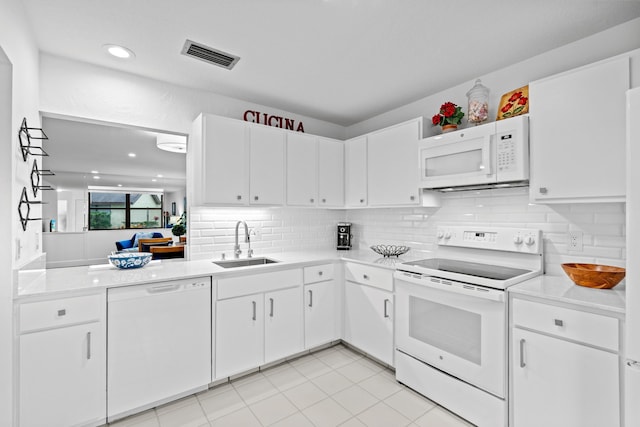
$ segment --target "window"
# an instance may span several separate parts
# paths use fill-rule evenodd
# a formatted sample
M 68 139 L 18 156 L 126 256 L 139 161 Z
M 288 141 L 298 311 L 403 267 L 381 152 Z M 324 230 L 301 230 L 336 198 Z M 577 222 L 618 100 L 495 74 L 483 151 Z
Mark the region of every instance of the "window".
M 162 194 L 148 193 L 115 193 L 89 192 L 89 230 L 136 229 L 157 228 L 162 226 L 162 210 L 163 198 Z

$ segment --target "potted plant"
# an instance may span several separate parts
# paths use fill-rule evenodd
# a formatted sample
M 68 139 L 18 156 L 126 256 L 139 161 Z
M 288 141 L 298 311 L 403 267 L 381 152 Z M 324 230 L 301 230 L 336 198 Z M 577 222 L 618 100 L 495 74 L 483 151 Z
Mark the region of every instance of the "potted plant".
M 171 230 L 173 235 L 178 237 L 178 243 L 180 239 L 180 236 L 185 235 L 187 230 L 186 225 L 186 212 L 185 210 L 177 222 L 172 228 Z
M 461 108 L 455 104 L 451 102 L 446 102 L 440 106 L 439 113 L 432 117 L 432 125 L 438 125 L 442 127 L 442 132 L 447 132 L 455 130 L 460 123 L 464 115 Z

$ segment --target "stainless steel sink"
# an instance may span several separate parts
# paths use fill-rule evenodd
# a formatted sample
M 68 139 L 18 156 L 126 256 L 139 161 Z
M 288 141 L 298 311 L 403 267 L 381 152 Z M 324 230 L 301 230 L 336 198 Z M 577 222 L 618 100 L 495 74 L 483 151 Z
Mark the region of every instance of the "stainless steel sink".
M 269 258 L 263 257 L 258 257 L 256 258 L 237 259 L 231 260 L 227 260 L 213 261 L 213 263 L 221 267 L 226 268 L 233 268 L 250 266 L 259 265 L 264 265 L 268 264 L 277 263 L 278 261 Z

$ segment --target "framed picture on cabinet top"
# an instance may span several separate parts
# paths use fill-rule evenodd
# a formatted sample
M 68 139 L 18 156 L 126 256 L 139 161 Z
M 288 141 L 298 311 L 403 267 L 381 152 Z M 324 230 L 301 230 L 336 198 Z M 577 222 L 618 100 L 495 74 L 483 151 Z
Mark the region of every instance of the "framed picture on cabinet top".
M 529 89 L 527 85 L 504 94 L 502 97 L 498 108 L 496 120 L 500 120 L 528 113 L 529 109 Z

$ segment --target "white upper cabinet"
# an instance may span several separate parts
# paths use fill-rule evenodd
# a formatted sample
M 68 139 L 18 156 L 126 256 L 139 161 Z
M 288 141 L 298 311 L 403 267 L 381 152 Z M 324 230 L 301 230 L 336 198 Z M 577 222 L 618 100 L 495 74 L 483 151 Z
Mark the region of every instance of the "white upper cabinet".
M 345 203 L 347 207 L 367 207 L 367 138 L 364 136 L 345 141 Z
M 344 207 L 344 142 L 320 137 L 318 139 L 318 206 L 323 207 Z
M 284 205 L 284 184 L 285 134 L 282 130 L 213 115 L 202 114 L 194 121 L 190 138 L 189 153 L 189 164 L 194 166 L 189 175 L 195 205 L 221 205 L 225 206 L 266 205 Z
M 286 168 L 287 174 L 286 186 L 287 190 L 287 204 L 294 206 L 316 206 L 317 202 L 318 184 L 318 165 L 317 140 L 316 136 L 299 133 L 287 133 L 287 164 Z
M 255 205 L 284 205 L 284 173 L 285 151 L 285 135 L 280 129 L 263 126 L 251 126 L 250 131 L 250 194 L 249 203 Z
M 531 174 L 530 183 L 530 196 L 532 201 L 545 203 L 562 202 L 625 201 L 625 92 L 629 87 L 630 73 L 628 56 L 620 56 L 531 83 L 529 88 L 531 98 L 530 121 Z
M 211 115 L 202 114 L 194 121 L 191 132 L 188 152 L 189 164 L 194 166 L 191 177 L 193 192 L 192 196 L 195 205 L 217 204 L 222 205 L 244 205 L 248 203 L 248 130 L 244 122 Z
M 368 206 L 389 206 L 416 205 L 420 204 L 419 187 L 418 141 L 422 138 L 422 118 L 418 118 L 367 135 L 368 165 Z

